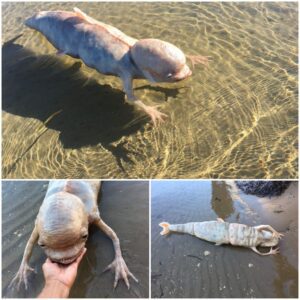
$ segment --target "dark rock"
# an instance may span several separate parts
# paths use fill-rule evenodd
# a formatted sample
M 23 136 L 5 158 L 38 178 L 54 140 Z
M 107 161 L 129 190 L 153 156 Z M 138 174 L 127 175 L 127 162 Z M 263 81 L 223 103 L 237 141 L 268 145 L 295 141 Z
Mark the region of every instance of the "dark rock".
M 278 196 L 280 195 L 287 189 L 291 182 L 289 181 L 236 181 L 236 184 L 240 190 L 247 194 L 255 195 L 259 197 L 267 197 Z

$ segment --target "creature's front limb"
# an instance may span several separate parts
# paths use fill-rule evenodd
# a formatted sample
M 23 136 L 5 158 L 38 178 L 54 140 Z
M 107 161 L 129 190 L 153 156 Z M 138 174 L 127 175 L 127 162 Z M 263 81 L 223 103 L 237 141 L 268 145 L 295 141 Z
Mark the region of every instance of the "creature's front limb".
M 251 249 L 255 252 L 260 255 L 267 255 L 278 254 L 279 252 L 279 248 L 273 249 L 272 247 L 269 252 L 265 253 L 259 252 L 256 247 L 251 247 Z
M 13 287 L 15 284 L 17 287 L 17 289 L 19 289 L 23 281 L 25 285 L 26 290 L 28 287 L 28 272 L 33 271 L 34 271 L 34 269 L 30 267 L 28 263 L 31 256 L 33 247 L 34 245 L 37 241 L 39 236 L 38 231 L 36 226 L 35 226 L 27 243 L 25 249 L 20 267 L 18 271 L 13 279 L 10 284 L 9 287 Z
M 283 234 L 278 232 L 269 225 L 262 225 L 255 227 L 258 228 L 256 229 L 260 231 L 265 230 L 272 232 L 274 237 L 282 238 L 281 237 L 285 235 Z
M 167 117 L 167 115 L 158 111 L 156 107 L 158 106 L 148 106 L 144 104 L 141 100 L 136 99 L 136 98 L 133 93 L 132 79 L 131 76 L 126 76 L 125 74 L 122 78 L 124 88 L 124 92 L 126 93 L 129 103 L 130 102 L 136 105 L 144 110 L 150 117 L 155 126 L 156 124 L 164 121 L 163 117 Z
M 95 223 L 106 235 L 110 237 L 113 243 L 114 248 L 115 252 L 115 258 L 113 262 L 105 268 L 104 272 L 108 270 L 113 270 L 115 273 L 114 289 L 117 285 L 120 278 L 122 278 L 125 282 L 129 290 L 130 285 L 129 282 L 128 277 L 132 277 L 137 283 L 138 281 L 134 275 L 130 272 L 122 256 L 119 239 L 118 238 L 116 234 L 102 219 L 98 219 Z
M 200 63 L 201 64 L 206 65 L 204 66 L 208 67 L 210 60 L 211 62 L 211 57 L 209 56 L 193 55 L 186 55 L 187 58 L 189 58 L 192 64 L 192 68 L 194 68 L 195 65 Z

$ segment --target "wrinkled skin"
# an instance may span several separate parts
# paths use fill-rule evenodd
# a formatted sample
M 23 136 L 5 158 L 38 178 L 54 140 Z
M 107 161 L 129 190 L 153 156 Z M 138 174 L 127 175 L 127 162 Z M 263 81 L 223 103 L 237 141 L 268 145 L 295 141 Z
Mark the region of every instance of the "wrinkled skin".
M 59 180 L 61 181 L 50 181 L 47 192 L 36 219 L 34 228 L 26 246 L 20 268 L 16 275 L 12 281 L 10 287 L 17 285 L 18 289 L 23 282 L 27 290 L 28 286 L 28 273 L 34 270 L 28 266 L 33 248 L 36 243 L 42 248 L 49 259 L 60 264 L 69 264 L 76 260 L 84 250 L 86 241 L 88 237 L 88 228 L 90 224 L 94 224 L 112 239 L 115 251 L 115 260 L 105 269 L 115 271 L 115 276 L 114 287 L 116 287 L 119 279 L 123 279 L 129 289 L 129 276 L 138 281 L 129 270 L 122 256 L 119 240 L 115 232 L 101 219 L 97 204 L 98 195 L 100 188 L 100 182 L 94 181 L 77 181 Z
M 137 40 L 126 35 L 116 28 L 98 21 L 85 14 L 77 8 L 74 8 L 74 12 L 61 11 L 51 12 L 47 11 L 38 13 L 32 17 L 26 20 L 26 25 L 41 32 L 58 50 L 58 54 L 66 54 L 77 58 L 81 58 L 87 66 L 94 68 L 102 74 L 113 75 L 121 78 L 128 101 L 135 104 L 146 112 L 155 124 L 162 121 L 166 114 L 160 112 L 154 107 L 148 106 L 134 96 L 133 89 L 133 78 L 147 79 L 151 82 L 176 82 L 184 79 L 192 75 L 192 72 L 186 63 L 186 59 L 184 53 L 177 47 L 169 43 L 156 39 L 147 39 Z M 207 66 L 209 57 L 199 56 L 189 56 L 193 66 L 199 63 L 203 64 Z
M 171 232 L 181 232 L 190 234 L 207 241 L 216 243 L 216 245 L 229 244 L 237 246 L 241 246 L 250 248 L 259 255 L 267 255 L 279 253 L 279 248 L 273 249 L 271 248 L 278 245 L 279 241 L 283 235 L 275 230 L 270 225 L 262 225 L 253 227 L 242 224 L 224 222 L 224 220 L 218 217 L 217 221 L 198 222 L 182 224 L 171 224 L 163 222 L 159 224 L 163 229 L 161 235 L 167 234 Z M 257 250 L 257 246 L 266 247 L 271 247 L 269 252 L 264 253 Z

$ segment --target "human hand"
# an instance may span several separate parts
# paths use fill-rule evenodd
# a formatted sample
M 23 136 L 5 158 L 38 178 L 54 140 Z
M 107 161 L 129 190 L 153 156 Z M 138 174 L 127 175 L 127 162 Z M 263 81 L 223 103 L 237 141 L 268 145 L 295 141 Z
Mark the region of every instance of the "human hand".
M 44 275 L 45 281 L 45 286 L 42 293 L 38 296 L 42 298 L 46 297 L 54 297 L 56 298 L 67 297 L 72 286 L 76 278 L 78 267 L 86 251 L 86 247 L 75 261 L 68 265 L 63 265 L 53 262 L 48 258 L 42 267 Z
M 63 265 L 53 262 L 48 258 L 42 267 L 46 283 L 50 281 L 55 280 L 59 281 L 69 288 L 71 288 L 76 278 L 78 266 L 84 255 L 86 251 L 86 247 L 84 249 L 80 255 L 75 261 L 68 265 Z

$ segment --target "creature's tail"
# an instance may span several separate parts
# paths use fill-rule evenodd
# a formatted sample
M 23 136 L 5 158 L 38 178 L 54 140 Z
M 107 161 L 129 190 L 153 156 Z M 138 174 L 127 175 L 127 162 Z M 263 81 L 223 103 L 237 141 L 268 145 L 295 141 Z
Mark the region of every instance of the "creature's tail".
M 170 229 L 169 228 L 170 224 L 166 222 L 163 222 L 158 225 L 160 226 L 164 229 L 159 233 L 162 235 L 166 235 L 170 233 Z

